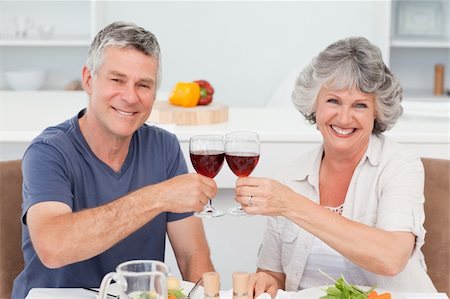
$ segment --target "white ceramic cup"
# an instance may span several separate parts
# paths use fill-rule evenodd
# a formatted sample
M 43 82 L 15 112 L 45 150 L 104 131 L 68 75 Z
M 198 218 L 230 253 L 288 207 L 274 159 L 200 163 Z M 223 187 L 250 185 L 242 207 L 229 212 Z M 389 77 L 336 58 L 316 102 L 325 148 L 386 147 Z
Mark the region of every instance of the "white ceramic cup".
M 160 261 L 150 260 L 133 260 L 122 263 L 118 265 L 115 272 L 110 272 L 103 277 L 99 290 L 99 299 L 104 299 L 108 298 L 107 294 L 108 287 L 113 279 L 119 284 L 119 295 L 120 299 L 152 298 L 157 299 L 167 299 L 167 277 L 169 274 L 169 267 Z
M 34 23 L 29 17 L 21 16 L 17 16 L 19 17 L 14 17 L 14 21 L 16 32 L 15 32 L 17 37 L 24 38 L 28 35 L 30 30 L 34 27 Z

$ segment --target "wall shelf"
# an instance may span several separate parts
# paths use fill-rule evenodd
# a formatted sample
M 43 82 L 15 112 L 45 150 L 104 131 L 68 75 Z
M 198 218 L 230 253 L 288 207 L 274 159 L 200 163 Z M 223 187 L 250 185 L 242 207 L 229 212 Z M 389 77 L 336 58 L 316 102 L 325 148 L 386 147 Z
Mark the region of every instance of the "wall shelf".
M 391 47 L 402 48 L 444 48 L 450 49 L 450 41 L 437 41 L 415 40 L 407 40 L 393 39 L 391 42 Z
M 0 46 L 9 47 L 49 47 L 62 46 L 73 47 L 80 46 L 84 47 L 90 45 L 90 38 L 84 37 L 78 38 L 74 38 L 56 38 L 50 39 L 44 40 L 46 39 L 0 39 Z

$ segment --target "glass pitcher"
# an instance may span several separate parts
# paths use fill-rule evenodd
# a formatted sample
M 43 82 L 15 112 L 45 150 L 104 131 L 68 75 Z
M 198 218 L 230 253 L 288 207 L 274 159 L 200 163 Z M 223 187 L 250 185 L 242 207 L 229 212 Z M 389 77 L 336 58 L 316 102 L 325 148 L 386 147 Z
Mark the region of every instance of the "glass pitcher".
M 163 262 L 151 260 L 135 260 L 122 263 L 118 265 L 115 272 L 111 272 L 105 275 L 102 280 L 99 291 L 99 298 L 104 299 L 108 298 L 107 294 L 108 287 L 113 279 L 119 284 L 119 299 L 167 299 L 167 277 L 169 274 L 168 266 L 163 263 Z

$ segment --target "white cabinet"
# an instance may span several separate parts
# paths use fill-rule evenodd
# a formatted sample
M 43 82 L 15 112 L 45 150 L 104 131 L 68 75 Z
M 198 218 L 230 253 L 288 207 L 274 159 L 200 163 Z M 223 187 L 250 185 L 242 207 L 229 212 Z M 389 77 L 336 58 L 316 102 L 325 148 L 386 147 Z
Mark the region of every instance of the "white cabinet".
M 436 64 L 443 64 L 445 68 L 444 80 L 444 90 L 450 90 L 450 5 L 448 0 L 431 0 L 427 1 L 405 0 L 393 0 L 391 10 L 391 32 L 390 55 L 390 65 L 391 69 L 398 77 L 404 89 L 406 99 L 409 100 L 437 102 L 449 101 L 449 95 L 439 96 L 433 96 L 434 78 L 434 68 Z
M 94 0 L 88 1 L 0 1 L 0 75 L 9 70 L 46 70 L 47 76 L 43 89 L 62 89 L 70 82 L 80 78 L 81 70 L 80 66 L 84 63 L 89 45 L 96 32 L 96 4 Z M 5 83 L 4 76 L 1 76 L 0 89 L 9 89 Z

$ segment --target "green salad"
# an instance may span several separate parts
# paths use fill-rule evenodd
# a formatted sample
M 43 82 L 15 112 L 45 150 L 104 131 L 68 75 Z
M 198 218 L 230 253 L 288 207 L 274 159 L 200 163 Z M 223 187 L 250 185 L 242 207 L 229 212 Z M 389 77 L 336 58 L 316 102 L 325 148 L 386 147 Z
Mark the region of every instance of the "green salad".
M 342 275 L 336 280 L 335 280 L 325 273 L 320 270 L 319 271 L 331 280 L 334 281 L 334 285 L 329 287 L 325 290 L 327 294 L 319 298 L 322 299 L 367 299 L 369 294 L 373 291 L 375 287 L 371 288 L 367 291 L 362 290 L 356 286 L 348 283 Z

